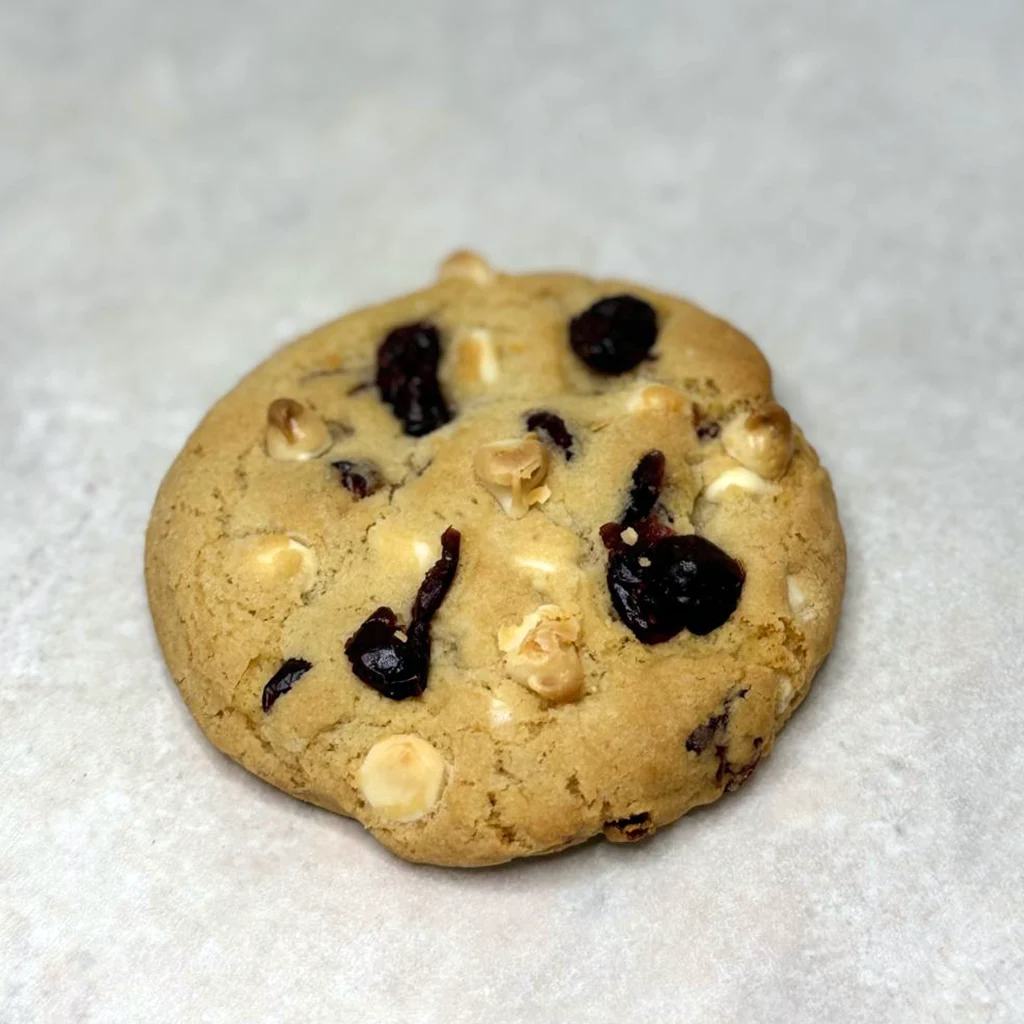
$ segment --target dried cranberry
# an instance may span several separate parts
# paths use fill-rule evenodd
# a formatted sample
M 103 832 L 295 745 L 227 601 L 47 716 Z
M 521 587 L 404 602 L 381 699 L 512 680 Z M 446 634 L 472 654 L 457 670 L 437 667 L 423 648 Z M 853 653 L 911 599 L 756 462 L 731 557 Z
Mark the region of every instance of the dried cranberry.
M 413 622 L 429 623 L 433 616 L 440 607 L 453 581 L 459 561 L 461 538 L 459 531 L 449 526 L 441 536 L 441 556 L 427 572 L 416 596 L 411 615 Z
M 393 611 L 387 607 L 380 607 L 364 622 L 346 644 L 345 649 L 356 676 L 389 699 L 398 700 L 420 695 L 425 690 L 429 666 L 430 644 L 429 629 L 425 624 L 402 631 Z M 404 641 L 399 635 L 403 631 Z
M 651 514 L 658 500 L 664 482 L 665 464 L 665 455 L 656 449 L 645 454 L 638 463 L 632 475 L 633 486 L 631 490 L 628 504 L 621 521 L 624 527 L 634 526 Z
M 652 547 L 650 553 L 650 574 L 657 582 L 659 604 L 664 608 L 673 607 L 674 613 L 689 631 L 698 635 L 706 635 L 724 624 L 736 609 L 741 594 L 745 574 L 740 564 L 709 540 L 696 535 L 666 537 Z
M 384 483 L 383 478 L 375 465 L 367 461 L 358 461 L 339 460 L 332 463 L 332 467 L 338 471 L 343 486 L 358 500 L 365 498 L 379 490 Z
M 526 422 L 527 429 L 539 433 L 551 443 L 562 449 L 567 461 L 571 461 L 574 454 L 573 450 L 574 440 L 563 419 L 556 414 L 545 410 L 538 410 L 527 415 Z
M 620 374 L 632 369 L 645 359 L 656 341 L 658 330 L 657 318 L 654 310 L 649 304 L 634 296 L 623 294 L 600 300 L 571 320 L 569 328 L 570 344 L 577 356 L 593 370 L 607 374 Z
M 262 708 L 265 713 L 269 712 L 274 704 L 280 697 L 289 692 L 302 676 L 312 668 L 312 664 L 304 659 L 296 658 L 288 658 L 266 684 L 262 694 Z
M 429 433 L 451 420 L 451 413 L 444 398 L 437 375 L 440 352 L 440 336 L 436 327 L 428 323 L 413 323 L 395 328 L 387 336 L 378 348 L 376 383 L 383 401 L 390 405 L 396 417 L 402 421 L 405 433 L 418 437 Z
M 427 684 L 431 651 L 430 621 L 442 603 L 453 581 L 458 565 L 461 535 L 450 526 L 441 537 L 442 554 L 440 559 L 428 570 L 415 598 L 409 628 L 403 628 L 390 608 L 382 606 L 373 612 L 346 643 L 345 650 L 356 677 L 393 701 L 423 694 Z

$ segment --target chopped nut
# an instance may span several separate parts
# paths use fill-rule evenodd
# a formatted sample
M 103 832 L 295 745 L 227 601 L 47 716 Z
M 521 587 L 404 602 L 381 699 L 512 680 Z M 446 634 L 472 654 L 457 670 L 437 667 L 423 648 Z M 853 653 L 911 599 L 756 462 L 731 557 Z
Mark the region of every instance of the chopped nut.
M 378 742 L 370 749 L 358 771 L 358 786 L 367 803 L 386 817 L 399 822 L 413 821 L 423 816 L 435 806 L 439 800 L 445 783 L 447 767 L 440 753 L 428 742 L 416 735 L 402 734 L 388 737 Z
M 462 279 L 478 285 L 486 285 L 492 283 L 495 278 L 494 272 L 483 258 L 477 254 L 468 250 L 459 250 L 449 255 L 442 263 L 439 269 L 439 280 Z
M 499 648 L 506 654 L 506 668 L 510 676 L 539 695 L 553 702 L 569 702 L 581 696 L 584 678 L 582 664 L 577 646 L 580 630 L 577 618 L 556 605 L 542 605 L 525 617 L 518 626 L 501 628 L 498 637 Z
M 768 479 L 779 479 L 784 475 L 793 455 L 794 446 L 791 420 L 786 410 L 772 401 L 760 410 L 740 415 L 725 428 L 722 438 L 725 451 L 743 466 Z
M 262 581 L 273 582 L 283 582 L 294 579 L 307 589 L 315 576 L 317 560 L 313 551 L 306 545 L 286 534 L 268 534 L 258 539 L 251 547 L 251 566 L 254 572 Z
M 632 414 L 651 412 L 673 415 L 688 412 L 690 404 L 687 396 L 672 388 L 658 384 L 652 384 L 641 387 L 632 393 L 627 404 L 627 411 Z
M 332 440 L 329 429 L 321 417 L 309 408 L 290 398 L 278 398 L 269 405 L 267 415 L 266 448 L 271 457 L 280 460 L 306 460 L 314 458 L 326 451 L 331 446 Z
M 525 515 L 533 504 L 542 503 L 550 497 L 550 489 L 540 486 L 547 475 L 549 458 L 547 449 L 532 433 L 523 438 L 491 443 L 480 447 L 474 458 L 474 468 L 477 478 L 496 499 L 510 517 L 518 519 Z

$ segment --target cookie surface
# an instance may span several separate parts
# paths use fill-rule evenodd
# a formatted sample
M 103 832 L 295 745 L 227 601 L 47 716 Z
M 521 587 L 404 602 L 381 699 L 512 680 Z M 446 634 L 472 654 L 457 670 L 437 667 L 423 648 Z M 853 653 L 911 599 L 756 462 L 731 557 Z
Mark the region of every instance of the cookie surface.
M 455 254 L 433 287 L 344 317 L 282 348 L 208 412 L 160 487 L 147 535 L 146 572 L 152 614 L 170 670 L 199 725 L 216 746 L 260 777 L 295 796 L 356 819 L 400 857 L 439 864 L 482 865 L 560 849 L 603 832 L 612 841 L 636 840 L 742 783 L 767 753 L 831 647 L 841 601 L 846 560 L 831 485 L 812 448 L 772 398 L 770 370 L 754 344 L 729 325 L 684 301 L 626 283 L 564 274 L 502 275 L 471 254 Z

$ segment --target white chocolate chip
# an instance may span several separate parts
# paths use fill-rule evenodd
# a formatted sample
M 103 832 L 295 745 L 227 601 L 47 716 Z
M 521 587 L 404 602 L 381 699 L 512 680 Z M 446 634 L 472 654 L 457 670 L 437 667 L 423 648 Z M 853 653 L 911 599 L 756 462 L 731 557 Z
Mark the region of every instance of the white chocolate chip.
M 497 351 L 490 331 L 482 328 L 472 328 L 458 333 L 454 345 L 454 375 L 456 380 L 466 385 L 489 385 L 494 383 L 500 378 L 500 366 Z
M 743 467 L 736 467 L 726 470 L 704 487 L 703 492 L 703 497 L 710 501 L 718 501 L 728 488 L 735 487 L 748 492 L 756 494 L 772 494 L 777 492 L 778 488 L 750 470 Z
M 274 459 L 286 461 L 312 459 L 324 453 L 332 444 L 331 432 L 321 417 L 311 409 L 290 398 L 280 398 L 271 403 L 267 411 L 266 452 Z
M 795 692 L 791 678 L 784 675 L 778 675 L 778 686 L 776 696 L 776 711 L 778 715 L 784 714 L 789 708 L 795 694 Z
M 481 286 L 492 283 L 495 278 L 494 272 L 483 258 L 477 254 L 467 250 L 459 250 L 449 255 L 441 264 L 439 270 L 439 279 L 444 280 L 459 279 L 468 281 Z
M 620 538 L 626 545 L 633 546 L 638 542 L 639 536 L 636 530 L 630 526 L 620 532 Z
M 306 590 L 316 576 L 317 562 L 314 552 L 306 545 L 286 534 L 268 534 L 258 539 L 250 548 L 251 566 L 255 575 L 265 582 L 282 582 L 294 580 Z
M 549 456 L 546 448 L 532 433 L 523 438 L 489 443 L 478 449 L 474 458 L 474 468 L 477 478 L 497 500 L 508 516 L 521 519 L 533 504 L 542 503 L 550 497 L 550 489 L 541 485 L 547 474 Z
M 416 735 L 404 734 L 388 737 L 379 741 L 370 749 L 358 771 L 357 779 L 359 788 L 366 802 L 385 817 L 401 822 L 413 821 L 421 817 L 433 808 L 439 800 L 445 783 L 447 767 L 440 753 L 428 742 Z
M 515 560 L 516 564 L 524 568 L 530 569 L 549 574 L 557 571 L 559 567 L 554 563 L 543 559 L 526 556 L 515 556 Z
M 431 567 L 437 559 L 434 546 L 429 543 L 418 540 L 413 542 L 413 549 L 415 557 L 421 569 L 425 570 Z
M 510 676 L 547 700 L 554 702 L 565 702 L 577 699 L 582 692 L 584 678 L 582 664 L 577 646 L 580 630 L 577 618 L 556 605 L 542 605 L 526 616 L 518 626 L 499 629 L 498 646 L 505 655 L 506 668 Z
M 690 404 L 687 396 L 672 388 L 658 384 L 651 384 L 639 388 L 632 393 L 627 402 L 627 411 L 634 415 L 649 412 L 674 415 L 689 411 Z
M 798 620 L 807 621 L 813 620 L 817 614 L 814 608 L 810 605 L 809 600 L 803 588 L 797 578 L 789 574 L 786 579 L 788 601 L 792 612 Z
M 490 703 L 489 713 L 490 721 L 492 727 L 500 727 L 512 723 L 512 711 L 508 704 L 501 700 L 493 697 Z
M 785 409 L 772 401 L 761 409 L 741 414 L 729 423 L 723 432 L 722 440 L 725 451 L 743 466 L 768 479 L 779 479 L 784 475 L 793 455 L 794 445 L 791 419 Z

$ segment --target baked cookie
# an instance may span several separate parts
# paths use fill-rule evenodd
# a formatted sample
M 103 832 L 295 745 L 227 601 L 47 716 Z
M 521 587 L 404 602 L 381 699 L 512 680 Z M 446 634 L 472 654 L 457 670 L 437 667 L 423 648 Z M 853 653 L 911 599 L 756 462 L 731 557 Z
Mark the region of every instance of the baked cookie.
M 147 536 L 146 572 L 152 616 L 172 674 L 200 726 L 217 747 L 262 778 L 297 797 L 356 819 L 400 857 L 445 865 L 485 865 L 561 849 L 601 833 L 614 842 L 634 841 L 742 783 L 767 754 L 831 646 L 840 606 L 846 556 L 830 483 L 813 450 L 772 397 L 770 369 L 751 340 L 688 302 L 630 284 L 566 274 L 504 275 L 468 252 L 447 259 L 433 287 L 339 319 L 281 349 L 209 411 L 160 487 Z

